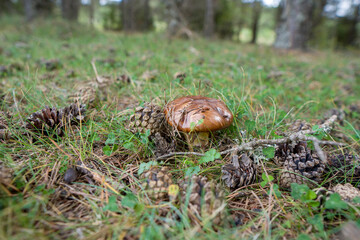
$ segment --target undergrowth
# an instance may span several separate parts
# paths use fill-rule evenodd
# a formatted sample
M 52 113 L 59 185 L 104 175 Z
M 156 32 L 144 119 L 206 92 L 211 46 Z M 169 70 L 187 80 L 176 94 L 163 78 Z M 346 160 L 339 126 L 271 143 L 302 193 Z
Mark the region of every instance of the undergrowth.
M 14 139 L 0 142 L 0 156 L 5 166 L 13 172 L 12 184 L 0 186 L 0 239 L 138 239 L 204 239 L 267 238 L 326 239 L 336 235 L 343 224 L 353 219 L 360 226 L 358 200 L 346 202 L 333 193 L 325 205 L 319 205 L 315 191 L 305 185 L 294 185 L 289 189 L 279 188 L 277 174 L 281 167 L 273 163 L 274 152 L 271 146 L 266 150 L 253 151 L 262 170 L 255 183 L 232 192 L 223 185 L 226 194 L 227 206 L 224 210 L 226 217 L 222 225 L 213 227 L 211 217 L 202 219 L 196 224 L 173 202 L 154 202 L 145 193 L 138 175 L 153 165 L 170 165 L 174 180 L 181 181 L 186 175 L 199 174 L 221 183 L 221 167 L 231 157 L 218 155 L 224 145 L 221 139 L 230 139 L 230 144 L 239 144 L 253 140 L 277 138 L 297 119 L 304 119 L 316 126 L 320 125 L 333 109 L 343 112 L 344 118 L 336 124 L 335 133 L 319 133 L 318 138 L 348 143 L 345 148 L 327 148 L 329 154 L 346 151 L 359 156 L 360 122 L 360 67 L 359 52 L 330 52 L 313 50 L 305 53 L 293 51 L 278 51 L 268 47 L 221 41 L 166 39 L 162 34 L 130 34 L 98 32 L 83 26 L 73 26 L 56 20 L 26 24 L 17 19 L 3 18 L 0 28 L 0 64 L 11 70 L 0 72 L 1 110 L 12 114 L 9 120 Z M 233 113 L 235 120 L 232 126 L 215 134 L 209 147 L 203 151 L 207 158 L 187 155 L 156 161 L 154 157 L 154 145 L 146 133 L 133 133 L 126 128 L 126 122 L 134 107 L 150 101 L 163 106 L 180 95 L 202 95 L 222 99 Z M 128 74 L 132 80 L 129 84 L 115 83 L 102 92 L 87 114 L 88 119 L 75 129 L 69 129 L 63 138 L 49 137 L 28 132 L 18 133 L 14 128 L 22 126 L 30 114 L 47 106 L 63 107 L 70 103 L 69 97 L 76 91 L 76 87 L 95 78 L 93 61 L 99 74 L 115 78 L 121 74 Z M 107 185 L 81 177 L 70 185 L 64 182 L 64 173 L 79 160 L 88 162 L 92 168 L 100 171 Z M 320 185 L 328 187 L 348 180 L 343 176 L 334 176 L 330 173 Z M 53 71 L 47 70 L 44 61 L 58 59 L 58 64 Z M 186 72 L 186 79 L 173 79 L 175 72 Z M 141 76 L 147 71 L 154 71 L 155 77 L 150 79 Z M 233 216 L 241 216 L 241 220 L 236 221 Z M 19 68 L 8 67 L 15 63 Z

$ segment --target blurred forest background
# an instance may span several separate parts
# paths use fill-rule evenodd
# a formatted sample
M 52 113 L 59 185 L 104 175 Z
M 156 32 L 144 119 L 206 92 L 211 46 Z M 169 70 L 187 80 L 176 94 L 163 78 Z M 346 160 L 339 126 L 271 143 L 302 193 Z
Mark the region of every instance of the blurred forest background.
M 202 36 L 208 38 L 221 39 L 258 44 L 272 45 L 277 48 L 305 50 L 309 48 L 326 48 L 330 49 L 349 48 L 360 48 L 360 0 L 224 0 L 91 0 L 0 0 L 0 15 L 21 14 L 28 22 L 36 19 L 57 18 L 61 17 L 68 20 L 88 25 L 95 28 L 129 33 L 153 31 L 166 33 L 169 37 L 196 38 Z

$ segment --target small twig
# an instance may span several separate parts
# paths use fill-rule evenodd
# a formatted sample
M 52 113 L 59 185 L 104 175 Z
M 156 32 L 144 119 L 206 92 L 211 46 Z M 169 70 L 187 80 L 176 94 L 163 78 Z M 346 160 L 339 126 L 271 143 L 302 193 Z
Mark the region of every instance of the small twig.
M 232 152 L 244 151 L 248 150 L 252 150 L 257 147 L 262 146 L 280 144 L 292 142 L 303 141 L 312 141 L 314 145 L 315 150 L 320 159 L 325 163 L 327 162 L 326 156 L 319 145 L 328 145 L 343 146 L 347 144 L 331 141 L 325 141 L 319 140 L 315 137 L 311 136 L 307 136 L 304 134 L 310 134 L 315 132 L 310 130 L 305 130 L 294 133 L 288 135 L 283 138 L 279 139 L 265 139 L 255 140 L 245 143 L 236 146 L 230 149 L 220 152 L 221 155 L 225 155 Z M 197 152 L 173 152 L 161 156 L 155 159 L 159 160 L 178 155 L 188 155 L 201 156 L 205 156 L 205 154 Z M 334 115 L 324 123 L 318 127 L 326 130 L 331 128 L 331 124 L 338 118 Z
M 96 68 L 95 61 L 97 59 L 92 59 L 91 64 L 93 69 L 96 76 L 96 78 L 97 82 L 101 84 L 102 82 L 103 84 L 103 81 L 101 77 L 99 76 Z

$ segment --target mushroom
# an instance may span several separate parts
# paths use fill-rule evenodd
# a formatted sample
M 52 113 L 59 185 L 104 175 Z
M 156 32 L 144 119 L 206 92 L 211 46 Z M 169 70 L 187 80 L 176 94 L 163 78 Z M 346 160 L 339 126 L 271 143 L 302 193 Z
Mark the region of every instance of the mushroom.
M 216 99 L 200 96 L 185 96 L 176 99 L 167 104 L 164 111 L 167 122 L 178 130 L 184 133 L 190 148 L 192 151 L 192 146 L 205 146 L 208 142 L 210 131 L 216 131 L 230 126 L 233 120 L 233 116 L 231 112 L 227 107 L 223 101 Z

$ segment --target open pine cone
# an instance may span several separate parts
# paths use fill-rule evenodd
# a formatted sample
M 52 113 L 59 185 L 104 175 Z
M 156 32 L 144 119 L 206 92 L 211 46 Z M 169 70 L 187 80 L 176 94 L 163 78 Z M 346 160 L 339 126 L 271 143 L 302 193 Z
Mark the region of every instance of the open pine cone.
M 0 184 L 9 185 L 11 182 L 13 178 L 13 170 L 7 167 L 6 167 L 4 162 L 0 160 Z
M 70 126 L 75 125 L 80 121 L 84 120 L 86 108 L 85 105 L 78 105 L 74 103 L 66 107 L 59 109 L 54 108 L 56 107 L 49 107 L 47 106 L 43 109 L 30 115 L 27 119 L 27 122 L 25 128 L 35 132 L 39 132 L 44 135 L 48 135 L 55 134 L 59 136 L 63 136 L 65 128 Z
M 5 140 L 9 138 L 10 136 L 10 134 L 8 128 L 8 124 L 7 119 L 11 118 L 10 117 L 10 115 L 2 111 L 0 111 L 0 139 L 4 139 Z
M 141 175 L 145 178 L 145 182 L 143 183 L 143 187 L 146 192 L 150 198 L 154 200 L 167 201 L 169 200 L 168 189 L 169 186 L 173 183 L 172 180 L 172 175 L 169 171 L 169 167 L 162 167 L 160 168 L 157 166 L 151 168 L 147 171 Z
M 329 159 L 329 163 L 327 167 L 327 171 L 331 171 L 333 175 L 335 173 L 337 176 L 346 178 L 346 182 L 356 183 L 356 182 L 360 181 L 360 158 L 356 156 L 346 153 L 344 154 L 340 154 L 331 156 Z
M 175 147 L 176 143 L 175 140 L 174 140 L 169 137 L 169 138 L 164 137 L 159 133 L 161 132 L 156 132 L 151 138 L 151 139 L 155 146 L 155 150 L 154 152 L 156 157 L 159 157 L 163 155 L 168 154 L 175 151 Z
M 284 156 L 281 160 L 284 161 L 283 166 L 283 170 L 280 177 L 280 184 L 284 187 L 290 187 L 290 184 L 294 182 L 295 183 L 302 184 L 306 183 L 311 184 L 311 181 L 307 181 L 309 179 L 316 182 L 321 182 L 321 177 L 325 169 L 325 164 L 319 159 L 317 155 L 312 153 L 310 149 L 307 148 L 306 142 L 299 142 L 292 148 L 288 148 Z
M 216 184 L 212 181 L 208 181 L 206 177 L 203 177 L 194 175 L 191 178 L 187 177 L 185 179 L 180 185 L 181 202 L 186 203 L 188 196 L 189 198 L 188 213 L 190 218 L 196 222 L 200 219 L 208 218 L 208 217 L 212 216 L 214 212 L 219 210 L 223 207 L 225 203 L 223 190 L 221 188 L 220 184 Z M 213 219 L 213 223 L 217 225 L 221 223 L 224 218 L 224 212 L 222 208 L 221 210 Z
M 93 84 L 92 86 L 90 83 L 88 84 L 81 85 L 76 87 L 77 90 L 70 98 L 74 103 L 79 104 L 84 104 L 89 105 L 93 103 L 96 100 L 97 96 L 96 88 Z
M 245 154 L 241 154 L 240 162 L 239 159 L 238 155 L 234 155 L 232 158 L 232 163 L 228 164 L 222 166 L 222 179 L 225 183 L 230 189 L 234 189 L 249 185 L 256 181 L 256 169 L 253 165 L 253 161 Z
M 289 131 L 292 132 L 297 132 L 307 130 L 311 130 L 312 128 L 311 123 L 310 125 L 307 121 L 299 119 L 296 119 L 290 126 Z
M 147 131 L 148 130 L 150 130 L 150 135 L 152 135 L 156 132 L 161 131 L 161 129 L 165 120 L 161 107 L 158 106 L 150 103 L 145 103 L 143 107 L 141 106 L 136 107 L 135 112 L 134 114 L 130 116 L 128 128 L 134 133 L 139 132 L 143 133 Z

